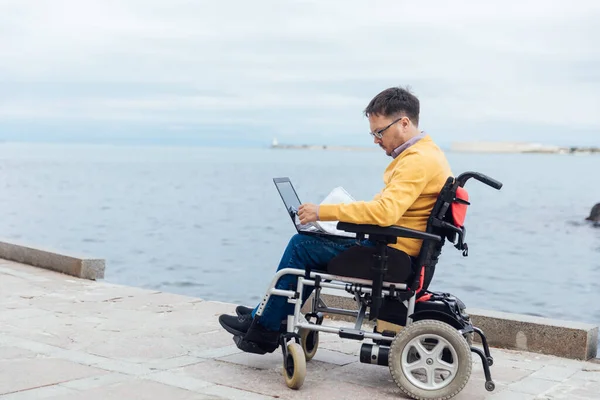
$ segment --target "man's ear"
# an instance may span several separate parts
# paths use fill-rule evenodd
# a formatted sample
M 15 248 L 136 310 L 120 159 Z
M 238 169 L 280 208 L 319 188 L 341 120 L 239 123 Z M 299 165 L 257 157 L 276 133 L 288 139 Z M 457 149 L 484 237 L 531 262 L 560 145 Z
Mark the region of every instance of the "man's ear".
M 404 128 L 408 128 L 412 122 L 413 121 L 408 118 L 404 118 L 401 120 L 401 124 L 402 124 Z

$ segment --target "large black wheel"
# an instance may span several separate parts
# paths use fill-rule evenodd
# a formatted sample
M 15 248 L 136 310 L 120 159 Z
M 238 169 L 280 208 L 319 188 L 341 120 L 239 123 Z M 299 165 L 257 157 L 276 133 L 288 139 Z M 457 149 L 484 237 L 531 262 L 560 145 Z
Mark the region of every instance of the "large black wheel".
M 393 379 L 402 391 L 412 398 L 422 400 L 447 400 L 458 394 L 465 386 L 470 378 L 472 363 L 470 347 L 464 337 L 453 327 L 440 321 L 432 320 L 422 320 L 413 323 L 399 332 L 392 342 L 390 349 L 390 357 L 389 366 Z

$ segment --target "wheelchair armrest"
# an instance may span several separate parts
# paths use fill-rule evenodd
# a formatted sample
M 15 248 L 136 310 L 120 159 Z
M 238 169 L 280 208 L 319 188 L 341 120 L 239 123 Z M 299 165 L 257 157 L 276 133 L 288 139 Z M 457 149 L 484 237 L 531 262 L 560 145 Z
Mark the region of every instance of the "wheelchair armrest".
M 344 222 L 338 222 L 337 229 L 358 234 L 364 234 L 388 237 L 398 237 L 419 239 L 426 240 L 432 240 L 438 242 L 442 240 L 440 236 L 412 229 L 399 226 L 382 227 L 377 225 L 361 224 L 356 224 Z

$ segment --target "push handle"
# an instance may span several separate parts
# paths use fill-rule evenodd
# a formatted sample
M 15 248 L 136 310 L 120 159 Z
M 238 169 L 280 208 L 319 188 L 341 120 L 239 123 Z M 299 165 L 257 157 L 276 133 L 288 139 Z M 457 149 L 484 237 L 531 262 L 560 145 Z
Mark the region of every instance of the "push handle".
M 458 176 L 457 181 L 462 188 L 468 179 L 473 178 L 495 189 L 500 190 L 504 184 L 496 180 L 481 173 L 475 172 L 465 172 Z

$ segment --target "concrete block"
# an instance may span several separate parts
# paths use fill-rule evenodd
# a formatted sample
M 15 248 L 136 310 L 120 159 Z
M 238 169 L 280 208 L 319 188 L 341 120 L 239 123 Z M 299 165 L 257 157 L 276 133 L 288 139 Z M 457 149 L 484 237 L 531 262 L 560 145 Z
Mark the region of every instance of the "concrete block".
M 150 380 L 167 385 L 191 391 L 197 391 L 214 385 L 214 383 L 208 382 L 203 380 L 188 376 L 180 371 L 163 371 L 156 373 L 144 376 L 144 379 Z
M 349 355 L 341 352 L 338 352 L 326 349 L 319 349 L 315 355 L 313 360 L 335 365 L 340 366 L 348 365 L 357 361 L 357 357 L 353 355 Z
M 204 350 L 196 351 L 190 351 L 189 354 L 194 357 L 202 359 L 213 359 L 227 356 L 243 352 L 235 345 L 231 345 L 224 347 L 217 347 Z
M 153 360 L 144 364 L 147 367 L 154 370 L 169 370 L 182 367 L 192 365 L 201 362 L 205 362 L 207 359 L 203 359 L 189 356 L 184 356 L 180 357 L 176 357 L 172 358 L 160 359 Z
M 208 395 L 217 396 L 216 398 L 222 399 L 237 400 L 273 400 L 274 398 L 270 396 L 250 392 L 226 386 L 218 385 L 213 385 L 201 390 L 200 393 Z
M 600 368 L 596 369 L 592 368 L 584 368 L 582 369 L 571 376 L 570 379 L 574 380 L 585 381 L 594 381 L 600 383 Z
M 548 391 L 544 392 L 544 397 L 537 396 L 536 399 L 561 400 L 577 400 L 598 399 L 600 391 L 600 382 L 582 380 L 570 379 L 560 383 Z
M 474 324 L 484 331 L 489 342 L 492 346 L 552 355 L 567 358 L 583 360 L 588 360 L 596 356 L 598 339 L 598 327 L 587 323 L 557 320 L 533 316 L 478 309 L 467 309 Z
M 66 382 L 62 383 L 59 385 L 70 389 L 83 391 L 95 388 L 111 385 L 116 383 L 120 383 L 129 380 L 130 376 L 124 374 L 114 373 L 107 373 L 107 374 L 96 376 L 73 380 Z
M 569 378 L 582 369 L 574 367 L 565 367 L 550 365 L 546 365 L 539 370 L 529 375 L 534 378 L 538 378 L 548 380 L 559 381 L 563 381 Z
M 7 394 L 40 387 L 47 386 L 75 379 L 104 374 L 106 372 L 99 369 L 86 366 L 59 359 L 43 358 L 37 358 L 33 359 L 7 360 L 0 360 L 0 395 Z
M 129 375 L 138 376 L 144 375 L 152 373 L 156 371 L 142 364 L 133 363 L 125 361 L 115 360 L 109 359 L 106 361 L 95 364 L 94 363 L 94 367 L 107 371 L 120 373 Z
M 17 244 L 0 241 L 0 258 L 59 272 L 85 279 L 95 280 L 104 278 L 105 264 L 105 260 L 101 259 L 78 257 L 61 254 L 51 251 L 39 249 Z
M 489 398 L 491 400 L 532 400 L 537 399 L 535 395 L 514 391 L 510 389 L 505 389 L 501 391 L 494 391 Z
M 52 400 L 83 400 L 130 399 L 147 400 L 151 399 L 186 400 L 223 400 L 223 398 L 209 395 L 205 395 L 197 393 L 145 379 L 132 379 L 123 382 L 96 387 L 83 391 L 78 391 L 71 395 L 62 396 L 57 398 L 52 398 Z
M 559 320 L 511 313 L 469 308 L 467 312 L 471 317 L 473 324 L 483 330 L 490 346 L 515 350 L 519 350 L 579 360 L 589 360 L 596 357 L 598 342 L 598 326 L 585 323 Z M 321 297 L 328 307 L 357 310 L 358 306 L 352 296 L 344 292 L 323 289 Z M 354 321 L 353 317 L 347 317 L 339 315 L 327 315 L 332 319 L 348 321 Z M 312 306 L 312 294 L 303 307 L 303 312 L 308 312 Z M 475 342 L 479 337 L 475 335 Z M 369 320 L 364 322 L 369 325 Z
M 537 378 L 534 378 L 530 376 L 509 385 L 508 388 L 513 391 L 534 395 L 547 391 L 558 385 L 558 382 L 554 381 Z
M 35 308 L 29 308 L 27 309 L 14 309 L 4 310 L 0 311 L 0 322 L 11 322 L 20 319 L 36 318 L 46 316 L 51 313 L 48 311 Z
M 260 370 L 269 370 L 280 371 L 282 367 L 282 356 L 280 351 L 269 353 L 262 355 L 247 353 L 239 353 L 220 358 L 217 360 L 220 362 L 225 362 L 244 366 Z
M 116 335 L 102 343 L 98 343 L 86 349 L 88 353 L 109 359 L 124 361 L 131 363 L 146 363 L 155 360 L 160 360 L 187 355 L 188 349 L 178 341 L 174 341 L 169 337 L 163 338 L 154 336 L 126 337 L 122 335 Z
M 60 398 L 60 396 L 75 395 L 79 393 L 72 389 L 58 385 L 51 385 L 53 386 L 48 386 L 36 388 L 20 391 L 5 395 L 0 396 L 0 400 L 30 400 L 53 399 Z
M 5 346 L 0 345 L 0 360 L 20 359 L 25 358 L 32 358 L 36 357 L 36 353 L 33 353 L 27 350 L 15 347 Z

